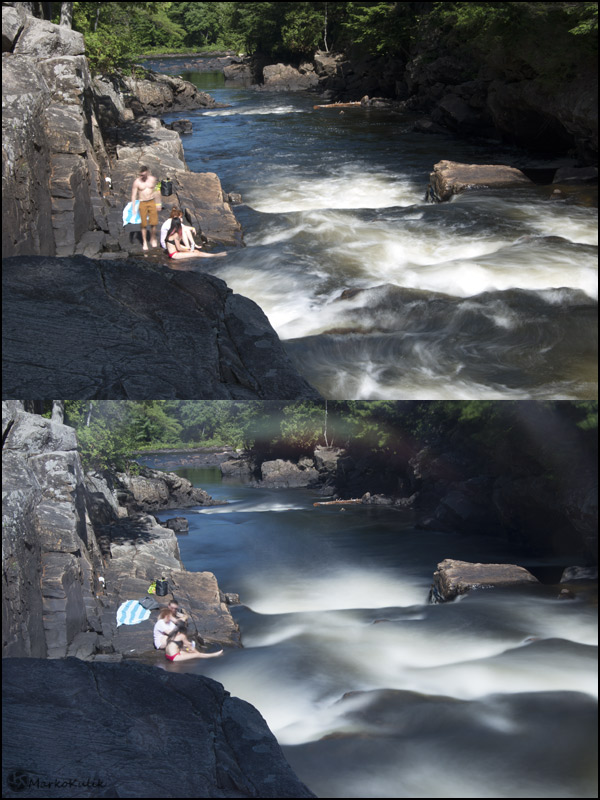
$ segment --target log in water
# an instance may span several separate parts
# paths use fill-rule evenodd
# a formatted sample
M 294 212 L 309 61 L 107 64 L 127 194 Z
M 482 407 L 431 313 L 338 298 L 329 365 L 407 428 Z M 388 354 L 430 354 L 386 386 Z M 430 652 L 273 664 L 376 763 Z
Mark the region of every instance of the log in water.
M 414 133 L 411 118 L 378 109 L 348 108 L 343 116 L 314 111 L 315 94 L 265 93 L 248 88 L 227 88 L 218 75 L 184 73 L 231 107 L 184 112 L 193 122 L 193 133 L 183 139 L 187 162 L 194 171 L 217 171 L 227 192 L 240 192 L 245 204 L 234 209 L 244 228 L 247 247 L 216 263 L 199 265 L 223 278 L 234 290 L 255 300 L 265 311 L 300 371 L 326 397 L 337 399 L 463 399 L 592 398 L 597 394 L 597 204 L 594 188 L 565 187 L 556 200 L 555 186 L 531 186 L 467 193 L 439 206 L 424 202 L 432 165 L 445 158 L 464 163 L 499 164 L 551 172 L 560 163 L 514 150 L 491 141 L 466 142 L 449 135 Z M 182 73 L 182 64 L 174 60 L 170 69 Z

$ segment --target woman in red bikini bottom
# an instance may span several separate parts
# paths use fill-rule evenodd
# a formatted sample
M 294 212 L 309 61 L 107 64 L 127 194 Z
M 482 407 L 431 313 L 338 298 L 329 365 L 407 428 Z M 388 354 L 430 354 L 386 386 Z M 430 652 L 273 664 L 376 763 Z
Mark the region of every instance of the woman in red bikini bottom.
M 222 649 L 213 653 L 201 653 L 196 651 L 193 646 L 187 635 L 187 627 L 183 621 L 177 621 L 175 630 L 168 636 L 165 651 L 166 658 L 171 661 L 182 661 L 200 658 L 210 658 L 222 655 L 224 651 Z
M 165 238 L 165 244 L 168 255 L 170 259 L 178 260 L 185 259 L 203 257 L 219 257 L 226 256 L 227 252 L 213 253 L 205 253 L 198 250 L 190 251 L 182 245 L 182 225 L 181 218 L 176 217 L 172 219 L 170 227 Z

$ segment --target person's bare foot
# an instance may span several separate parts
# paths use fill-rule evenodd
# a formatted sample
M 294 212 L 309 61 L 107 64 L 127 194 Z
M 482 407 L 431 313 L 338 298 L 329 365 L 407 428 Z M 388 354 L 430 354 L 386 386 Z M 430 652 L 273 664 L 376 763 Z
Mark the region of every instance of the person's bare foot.
M 142 247 L 144 251 L 148 251 L 148 244 L 145 242 L 144 241 Z
M 158 243 L 156 239 L 152 239 L 150 244 L 152 248 L 156 248 L 158 245 Z

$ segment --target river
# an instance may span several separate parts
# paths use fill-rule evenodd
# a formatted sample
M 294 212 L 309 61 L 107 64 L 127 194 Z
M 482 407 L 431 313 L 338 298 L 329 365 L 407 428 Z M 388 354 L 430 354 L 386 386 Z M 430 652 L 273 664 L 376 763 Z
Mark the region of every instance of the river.
M 223 658 L 179 665 L 164 664 L 169 671 L 196 671 L 220 681 L 231 693 L 255 705 L 268 722 L 298 776 L 320 797 L 597 797 L 597 605 L 592 599 L 558 600 L 555 585 L 508 591 L 480 591 L 448 604 L 430 605 L 427 598 L 433 570 L 446 556 L 471 561 L 518 562 L 541 574 L 560 573 L 559 564 L 526 558 L 495 539 L 416 530 L 412 514 L 374 506 L 313 507 L 316 498 L 310 490 L 265 490 L 234 482 L 222 483 L 219 470 L 185 468 L 176 471 L 229 505 L 161 512 L 160 521 L 179 514 L 189 519 L 190 533 L 177 538 L 186 569 L 214 571 L 223 592 L 239 592 L 242 605 L 231 608 L 242 634 L 243 649 L 227 651 Z M 144 463 L 161 469 L 161 457 L 144 457 Z
M 226 85 L 222 74 L 185 71 L 184 61 L 170 59 L 148 64 L 161 71 L 180 74 L 229 107 L 164 115 L 166 123 L 182 117 L 191 119 L 194 133 L 182 137 L 187 162 L 192 170 L 217 172 L 226 192 L 240 192 L 245 204 L 235 207 L 247 247 L 215 262 L 203 260 L 197 268 L 221 276 L 234 291 L 254 299 L 265 312 L 300 372 L 328 399 L 579 399 L 597 396 L 597 189 L 566 188 L 561 200 L 551 200 L 552 187 L 538 185 L 465 194 L 439 206 L 424 201 L 430 171 L 442 159 L 471 163 L 503 163 L 540 172 L 558 164 L 490 141 L 468 142 L 449 135 L 413 133 L 413 118 L 378 109 L 314 110 L 319 95 L 307 93 L 274 93 Z

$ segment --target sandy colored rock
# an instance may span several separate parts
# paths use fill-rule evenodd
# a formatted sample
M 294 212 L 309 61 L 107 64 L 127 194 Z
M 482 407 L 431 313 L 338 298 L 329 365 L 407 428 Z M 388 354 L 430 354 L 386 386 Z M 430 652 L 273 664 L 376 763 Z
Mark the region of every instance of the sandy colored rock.
M 431 589 L 430 598 L 433 602 L 444 602 L 455 599 L 458 595 L 462 595 L 474 589 L 491 588 L 502 586 L 538 583 L 537 579 L 525 568 L 511 564 L 489 564 L 468 562 L 446 559 L 437 565 L 437 570 L 434 574 L 434 582 Z
M 487 165 L 465 164 L 444 160 L 434 165 L 434 170 L 430 175 L 430 195 L 438 202 L 449 200 L 452 196 L 468 190 L 504 187 L 514 185 L 529 185 L 533 184 L 520 170 L 506 165 Z

